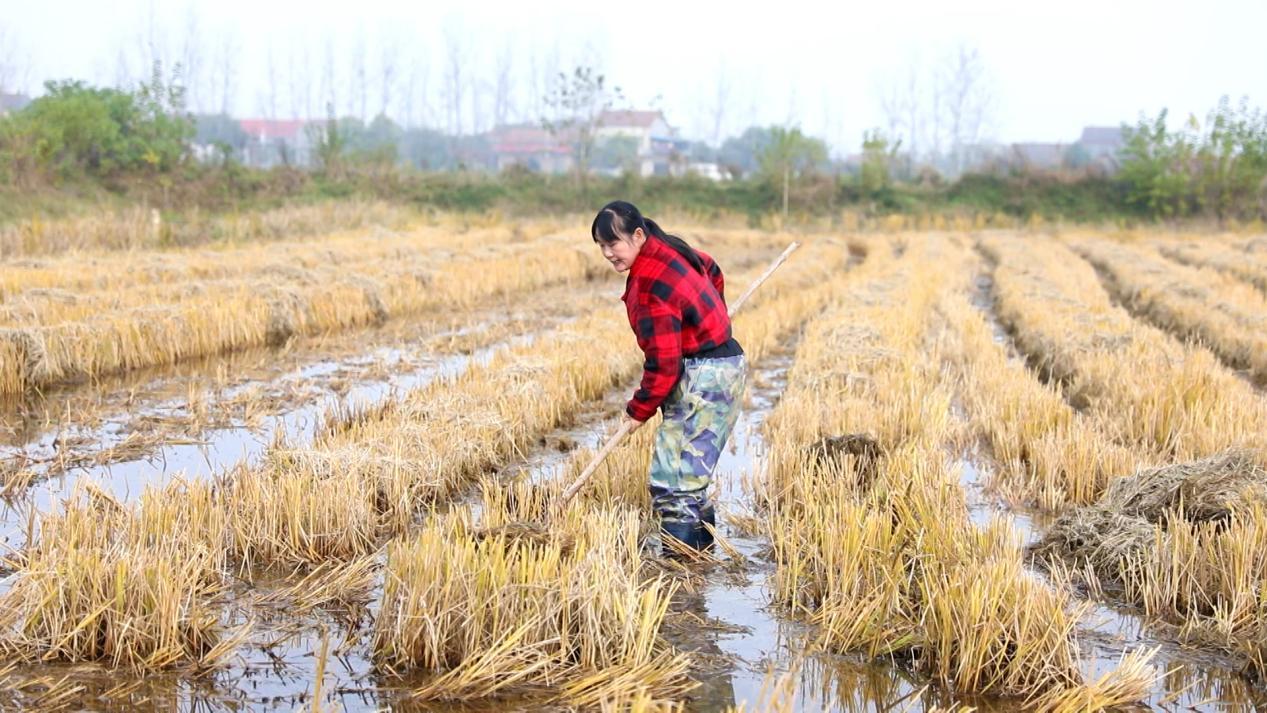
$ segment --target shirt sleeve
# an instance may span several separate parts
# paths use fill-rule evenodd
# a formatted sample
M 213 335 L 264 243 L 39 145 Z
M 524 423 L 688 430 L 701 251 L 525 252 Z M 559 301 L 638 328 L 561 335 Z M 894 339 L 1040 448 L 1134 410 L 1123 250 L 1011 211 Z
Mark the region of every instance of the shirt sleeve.
M 682 340 L 682 321 L 680 312 L 666 301 L 656 298 L 651 298 L 635 307 L 634 320 L 636 339 L 645 356 L 643 374 L 640 385 L 626 407 L 626 414 L 639 421 L 645 421 L 651 417 L 674 388 L 680 375 L 683 355 Z

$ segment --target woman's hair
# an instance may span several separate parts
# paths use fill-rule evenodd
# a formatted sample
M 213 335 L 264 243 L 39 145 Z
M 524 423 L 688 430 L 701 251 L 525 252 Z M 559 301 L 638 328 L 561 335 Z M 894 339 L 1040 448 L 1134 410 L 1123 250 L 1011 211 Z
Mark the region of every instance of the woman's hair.
M 641 228 L 648 237 L 658 239 L 672 248 L 700 273 L 705 271 L 704 264 L 698 253 L 680 237 L 666 233 L 653 220 L 644 217 L 631 202 L 617 200 L 607 204 L 597 214 L 592 225 L 592 236 L 595 242 L 610 244 L 622 239 L 631 237 L 636 229 Z

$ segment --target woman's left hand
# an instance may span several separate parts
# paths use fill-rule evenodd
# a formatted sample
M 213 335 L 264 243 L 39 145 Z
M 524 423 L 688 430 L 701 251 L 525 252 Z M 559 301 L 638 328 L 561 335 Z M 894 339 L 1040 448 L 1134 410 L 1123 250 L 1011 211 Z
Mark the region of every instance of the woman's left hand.
M 642 421 L 639 421 L 626 414 L 624 417 L 624 426 L 627 427 L 627 431 L 631 434 L 636 431 L 646 422 Z

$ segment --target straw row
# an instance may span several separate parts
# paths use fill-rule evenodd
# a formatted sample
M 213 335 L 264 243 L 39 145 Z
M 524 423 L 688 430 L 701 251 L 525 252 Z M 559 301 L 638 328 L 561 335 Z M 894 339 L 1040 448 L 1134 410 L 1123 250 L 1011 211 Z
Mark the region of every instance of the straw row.
M 1267 254 L 1251 251 L 1235 244 L 1224 236 L 1214 238 L 1205 238 L 1193 241 L 1168 241 L 1161 244 L 1160 249 L 1166 256 L 1191 266 L 1211 268 L 1227 274 L 1252 285 L 1267 295 Z
M 1011 332 L 1019 349 L 1042 374 L 1060 382 L 1073 405 L 1099 413 L 1112 437 L 1163 458 L 1188 459 L 1212 454 L 1233 446 L 1267 446 L 1267 403 L 1247 384 L 1225 369 L 1211 353 L 1196 346 L 1185 346 L 1158 329 L 1138 323 L 1127 312 L 1111 303 L 1092 267 L 1065 246 L 1047 239 L 992 236 L 981 241 L 984 251 L 994 262 L 994 293 L 999 319 Z
M 1077 413 L 1063 397 L 1058 384 L 1046 384 L 1035 378 L 1021 358 L 1010 355 L 981 310 L 974 307 L 961 292 L 945 295 L 937 309 L 948 325 L 943 347 L 962 383 L 959 393 L 977 437 L 989 445 L 993 458 L 999 465 L 990 484 L 995 493 L 1012 502 L 1051 511 L 1094 502 L 1113 478 L 1136 471 L 1140 455 L 1107 439 L 1095 413 Z
M 0 596 L 0 656 L 18 660 L 102 661 L 112 665 L 144 670 L 183 666 L 206 667 L 220 664 L 246 636 L 246 629 L 225 630 L 219 610 L 225 587 L 223 542 L 227 523 L 209 485 L 176 482 L 162 489 L 146 491 L 139 504 L 127 508 L 93 487 L 80 488 L 60 511 L 41 518 L 36 536 L 21 553 L 22 566 L 9 590 Z
M 551 697 L 576 706 L 592 706 L 635 686 L 656 697 L 677 697 L 695 685 L 686 676 L 689 660 L 670 650 L 659 634 L 674 588 L 667 580 L 643 576 L 640 553 L 640 518 L 635 510 L 614 508 L 573 511 L 567 518 L 554 521 L 549 537 L 536 540 L 503 534 L 481 535 L 465 510 L 429 521 L 418 534 L 389 543 L 380 613 L 374 624 L 373 651 L 378 664 L 390 671 L 416 670 L 433 674 L 434 678 L 414 691 L 414 698 L 432 700 L 468 700 L 549 687 Z
M 361 422 L 309 450 L 274 449 L 263 467 L 240 467 L 216 486 L 192 485 L 146 494 L 138 507 L 127 508 L 101 495 L 78 497 L 65 515 L 39 516 L 29 550 L 21 553 L 11 589 L 4 594 L 0 638 L 5 657 L 100 661 L 146 669 L 184 665 L 213 666 L 242 639 L 243 631 L 223 631 L 218 608 L 225 570 L 232 566 L 317 565 L 338 561 L 362 563 L 381 546 L 384 535 L 405 531 L 431 502 L 529 446 L 541 432 L 567 421 L 578 406 L 635 373 L 638 363 L 620 313 L 604 307 L 530 345 L 504 351 L 458 380 L 434 384 L 410 394 L 402 405 Z M 582 673 L 567 690 L 569 701 L 597 701 L 633 680 L 648 680 L 648 670 L 663 671 L 667 687 L 683 685 L 674 671 L 685 667 L 654 638 L 670 590 L 645 584 L 629 570 L 623 585 L 602 590 L 611 596 L 592 619 L 577 618 L 574 641 L 559 643 L 545 659 L 552 678 L 564 670 Z M 627 615 L 630 666 L 598 676 L 598 653 L 617 655 L 619 651 L 585 643 L 589 658 L 575 659 L 576 642 L 616 635 L 605 627 Z M 576 533 L 608 532 L 615 540 L 586 546 L 603 552 L 627 543 L 627 530 L 638 525 L 638 515 L 612 513 L 599 525 L 592 519 L 576 526 Z M 591 588 L 545 606 L 575 611 L 594 595 L 596 563 L 610 568 L 611 556 L 581 564 L 573 581 Z M 808 262 L 803 276 L 791 265 L 766 295 L 794 296 L 806 280 L 819 278 L 832 261 Z M 383 646 L 381 660 L 387 669 L 404 664 Z M 522 552 L 517 567 L 540 558 L 540 548 Z M 425 527 L 454 528 L 457 522 L 435 519 Z M 446 556 L 473 557 L 460 548 Z
M 551 284 L 588 279 L 601 273 L 598 262 L 575 246 L 540 246 L 522 253 L 455 263 L 424 281 L 406 272 L 379 278 L 353 273 L 290 287 L 265 284 L 230 294 L 203 297 L 169 306 L 155 305 L 102 314 L 87 321 L 0 330 L 0 393 L 14 393 L 27 388 L 139 368 L 175 363 L 184 359 L 253 346 L 284 343 L 290 337 L 371 324 L 434 307 L 464 308 L 488 296 L 510 294 Z
M 1252 378 L 1260 384 L 1267 383 L 1267 296 L 1234 277 L 1211 268 L 1188 267 L 1168 260 L 1148 246 L 1124 244 L 1096 239 L 1080 239 L 1071 241 L 1075 249 L 1105 275 L 1108 288 L 1132 311 L 1162 328 L 1206 345 L 1233 367 L 1247 370 Z
M 424 504 L 449 497 L 480 474 L 502 466 L 552 428 L 569 425 L 580 407 L 619 383 L 631 383 L 640 364 L 620 308 L 604 307 L 543 335 L 534 342 L 496 352 L 488 363 L 471 368 L 456 380 L 437 382 L 409 394 L 400 402 L 357 415 L 308 449 L 276 449 L 263 469 L 238 469 L 226 488 L 235 553 L 247 562 L 292 566 L 360 555 L 372 549 L 383 533 L 404 531 Z M 832 266 L 827 251 L 822 262 L 799 260 L 765 286 L 754 313 L 785 291 L 790 293 Z M 733 275 L 732 284 L 744 284 L 757 273 Z
M 1178 634 L 1189 640 L 1240 652 L 1261 667 L 1263 656 L 1252 648 L 1267 612 L 1257 601 L 1267 578 L 1267 565 L 1258 554 L 1267 550 L 1267 529 L 1261 505 L 1267 495 L 1264 442 L 1267 414 L 1265 401 L 1202 348 L 1183 345 L 1159 330 L 1134 322 L 1126 312 L 1109 304 L 1091 267 L 1056 242 L 1030 240 L 1025 246 L 1003 238 L 985 240 L 986 251 L 998 261 L 995 272 L 999 313 L 1033 361 L 1051 366 L 1101 426 L 1141 451 L 1146 459 L 1173 463 L 1112 480 L 1095 504 L 1063 514 L 1046 532 L 1039 551 L 1068 561 L 1093 587 L 1113 592 L 1143 607 L 1149 617 L 1178 625 Z M 1049 267 L 1043 271 L 1029 267 L 1037 262 Z
M 96 252 L 131 251 L 216 242 L 268 241 L 338 229 L 352 229 L 371 226 L 400 227 L 417 217 L 412 211 L 381 201 L 333 201 L 306 205 L 288 205 L 273 209 L 216 215 L 191 210 L 173 221 L 164 220 L 154 208 L 138 207 L 112 212 L 101 210 L 88 215 L 50 220 L 39 216 L 9 224 L 0 229 L 0 256 L 47 255 L 73 251 Z
M 391 671 L 429 673 L 432 677 L 412 693 L 419 700 L 465 700 L 513 694 L 534 696 L 578 707 L 598 706 L 607 709 L 667 710 L 694 685 L 686 676 L 690 660 L 670 650 L 659 634 L 674 587 L 643 572 L 641 545 L 645 530 L 645 471 L 624 461 L 618 452 L 611 462 L 624 464 L 599 476 L 591 489 L 543 532 L 521 532 L 514 527 L 521 522 L 542 522 L 569 479 L 538 485 L 516 478 L 504 484 L 487 477 L 481 482 L 478 528 L 470 509 L 460 508 L 445 516 L 432 515 L 417 535 L 401 536 L 389 545 L 384 587 L 373 643 L 376 661 Z M 761 355 L 778 336 L 774 324 L 795 325 L 797 317 L 815 310 L 836 262 L 831 251 L 807 248 L 808 255 L 820 258 L 792 264 L 735 326 L 750 354 Z M 419 392 L 398 409 L 375 413 L 334 438 L 366 444 L 367 429 L 394 431 L 426 395 Z M 585 354 L 592 370 L 601 356 L 592 345 Z M 571 458 L 572 474 L 589 455 L 577 451 Z M 512 370 L 508 362 L 489 366 L 492 375 Z M 621 327 L 619 320 L 603 313 L 594 318 Z M 459 380 L 453 388 L 470 390 L 473 381 Z M 532 435 L 544 431 L 544 425 L 527 425 Z M 735 275 L 730 284 L 742 285 L 747 276 Z M 557 383 L 557 379 L 539 378 L 536 383 Z M 512 425 L 510 437 L 517 440 L 518 429 Z M 616 338 L 595 343 L 629 341 Z M 520 414 L 527 404 L 514 405 Z
M 817 626 L 822 646 L 835 651 L 856 651 L 872 656 L 900 656 L 953 690 L 1026 697 L 1039 709 L 1070 709 L 1053 697 L 1088 692 L 1080 677 L 1073 631 L 1078 617 L 1065 590 L 1054 589 L 1024 572 L 1022 551 L 1010 525 L 998 519 L 980 530 L 968 521 L 964 496 L 941 450 L 954 438 L 950 416 L 951 394 L 942 374 L 933 332 L 935 305 L 959 284 L 946 276 L 969 269 L 965 246 L 956 239 L 915 238 L 892 264 L 867 263 L 874 272 L 850 290 L 839 308 L 812 322 L 801 344 L 782 400 L 768 421 L 771 461 L 763 494 L 777 567 L 773 585 L 776 601 Z M 1138 699 L 1148 682 L 1125 670 L 1119 676 L 1125 690 L 1093 699 L 1091 709 Z M 873 447 L 845 454 L 826 448 L 823 440 L 848 434 Z

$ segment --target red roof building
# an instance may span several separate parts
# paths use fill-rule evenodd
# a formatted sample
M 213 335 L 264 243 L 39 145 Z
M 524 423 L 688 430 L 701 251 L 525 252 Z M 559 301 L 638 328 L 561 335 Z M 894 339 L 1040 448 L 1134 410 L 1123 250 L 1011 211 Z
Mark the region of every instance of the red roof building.
M 303 136 L 305 129 L 309 122 L 300 119 L 282 120 L 258 119 L 240 119 L 239 124 L 243 131 L 256 140 L 265 141 L 278 139 L 287 140 L 298 140 Z

